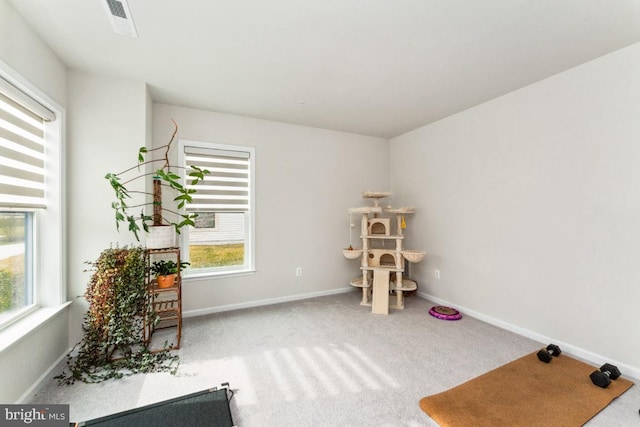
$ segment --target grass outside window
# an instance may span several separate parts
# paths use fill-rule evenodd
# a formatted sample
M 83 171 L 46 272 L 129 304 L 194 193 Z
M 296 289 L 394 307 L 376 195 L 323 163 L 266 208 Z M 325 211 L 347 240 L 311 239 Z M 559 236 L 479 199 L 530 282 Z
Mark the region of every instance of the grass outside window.
M 209 245 L 189 245 L 189 256 L 190 268 L 195 269 L 225 267 L 240 266 L 244 264 L 244 243 L 239 243 L 235 244 Z

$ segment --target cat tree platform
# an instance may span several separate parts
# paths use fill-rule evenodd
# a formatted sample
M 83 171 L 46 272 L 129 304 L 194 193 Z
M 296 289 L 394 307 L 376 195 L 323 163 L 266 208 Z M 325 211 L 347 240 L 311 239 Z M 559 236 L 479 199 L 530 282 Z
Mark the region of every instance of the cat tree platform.
M 349 208 L 348 212 L 351 218 L 353 214 L 361 216 L 361 228 L 359 237 L 362 243 L 362 248 L 354 248 L 350 246 L 342 251 L 345 258 L 352 260 L 360 259 L 361 263 L 360 267 L 362 274 L 350 281 L 351 286 L 362 288 L 362 298 L 361 305 L 372 306 L 372 312 L 378 314 L 388 314 L 389 308 L 404 309 L 404 293 L 417 290 L 417 284 L 414 280 L 404 277 L 405 267 L 405 261 L 413 263 L 421 262 L 425 256 L 425 251 L 403 249 L 405 221 L 405 215 L 415 213 L 415 209 L 411 207 L 394 208 L 390 206 L 384 207 L 380 206 L 380 200 L 391 196 L 391 193 L 366 191 L 361 195 L 365 199 L 373 199 L 373 206 Z M 389 299 L 389 295 L 395 295 L 395 302 Z M 353 225 L 350 220 L 350 238 Z

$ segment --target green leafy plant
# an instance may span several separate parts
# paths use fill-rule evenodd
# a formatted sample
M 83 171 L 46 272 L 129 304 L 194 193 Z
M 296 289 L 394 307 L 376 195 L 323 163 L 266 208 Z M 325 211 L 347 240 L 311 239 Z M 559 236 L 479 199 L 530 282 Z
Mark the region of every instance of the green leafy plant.
M 178 356 L 170 354 L 168 344 L 160 351 L 151 351 L 144 341 L 144 319 L 155 319 L 155 314 L 147 312 L 147 291 L 145 283 L 146 265 L 143 247 L 132 248 L 112 248 L 104 250 L 96 261 L 90 263 L 93 273 L 84 295 L 89 305 L 83 324 L 83 338 L 67 356 L 67 364 L 69 372 L 64 372 L 55 378 L 62 384 L 72 384 L 76 381 L 94 383 L 140 373 L 163 372 L 176 373 L 179 362 Z
M 188 262 L 180 262 L 179 266 L 175 261 L 171 260 L 161 260 L 153 262 L 150 268 L 151 273 L 155 274 L 157 276 L 165 276 L 173 274 L 177 274 L 177 272 L 182 270 L 191 264 Z
M 193 196 L 197 190 L 180 184 L 181 177 L 174 171 L 178 169 L 186 169 L 187 176 L 191 179 L 190 187 L 204 180 L 209 171 L 192 165 L 188 169 L 181 166 L 171 165 L 169 161 L 169 151 L 178 131 L 178 127 L 174 120 L 175 129 L 169 141 L 166 145 L 149 150 L 145 147 L 139 148 L 137 165 L 118 173 L 107 173 L 105 177 L 115 192 L 116 201 L 112 202 L 112 207 L 115 211 L 116 226 L 119 231 L 121 221 L 127 223 L 129 230 L 135 235 L 136 240 L 140 241 L 139 234 L 141 227 L 145 232 L 149 232 L 149 226 L 172 225 L 179 234 L 182 227 L 190 225 L 194 226 L 195 213 L 183 214 L 179 212 L 183 207 L 193 202 Z M 135 191 L 128 189 L 127 185 L 139 179 L 143 179 L 151 176 L 153 180 L 153 192 Z M 171 189 L 176 195 L 173 199 L 175 206 L 171 209 L 163 207 L 162 192 L 162 187 Z M 134 193 L 153 196 L 153 201 L 129 205 L 129 201 Z M 140 170 L 142 166 L 157 163 L 162 165 L 153 172 L 145 173 Z M 162 158 L 156 159 L 146 159 L 147 153 L 164 149 Z M 145 214 L 145 207 L 153 207 L 153 215 Z M 164 215 L 168 213 L 173 214 L 177 221 L 170 220 Z M 141 208 L 140 214 L 132 213 L 139 208 Z

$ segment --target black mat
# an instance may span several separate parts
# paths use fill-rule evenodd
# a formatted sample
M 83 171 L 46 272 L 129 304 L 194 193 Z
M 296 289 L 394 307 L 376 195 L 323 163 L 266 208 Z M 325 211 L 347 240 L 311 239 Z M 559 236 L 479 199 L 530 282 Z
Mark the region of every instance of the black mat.
M 133 427 L 182 427 L 186 426 L 193 427 L 203 427 L 207 426 L 218 427 L 232 427 L 233 424 L 226 387 L 219 389 L 210 389 L 126 411 L 103 417 L 78 423 L 74 426 Z

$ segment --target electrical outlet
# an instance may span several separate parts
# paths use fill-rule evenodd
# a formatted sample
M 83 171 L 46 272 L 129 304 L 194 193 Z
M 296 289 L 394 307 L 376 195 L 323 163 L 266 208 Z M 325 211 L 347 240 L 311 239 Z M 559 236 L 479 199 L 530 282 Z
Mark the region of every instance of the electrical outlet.
M 435 279 L 440 279 L 440 270 L 438 269 L 434 269 L 434 275 Z
M 297 267 L 295 272 L 296 276 L 301 276 L 303 275 L 302 271 L 302 267 Z

